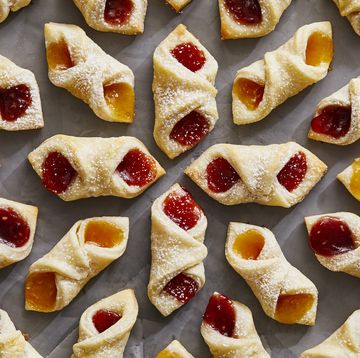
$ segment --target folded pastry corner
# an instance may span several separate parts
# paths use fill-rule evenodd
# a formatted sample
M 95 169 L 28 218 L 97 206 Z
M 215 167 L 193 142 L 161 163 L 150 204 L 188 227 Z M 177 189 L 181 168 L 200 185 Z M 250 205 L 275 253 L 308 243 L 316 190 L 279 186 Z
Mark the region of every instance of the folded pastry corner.
M 360 329 L 360 310 L 355 310 L 348 318 L 340 328 L 339 328 L 331 335 L 320 344 L 310 349 L 303 352 L 300 356 L 300 358 L 325 358 L 356 357 L 360 356 L 360 345 L 358 337 Z
M 356 200 L 360 201 L 360 158 L 356 158 L 351 165 L 346 168 L 340 173 L 337 175 L 337 179 L 343 184 L 350 193 Z
M 38 207 L 27 205 L 17 202 L 11 201 L 6 199 L 0 198 L 0 269 L 24 259 L 30 254 L 33 244 L 36 227 L 38 212 Z
M 15 131 L 42 128 L 44 125 L 41 102 L 38 84 L 34 75 L 31 71 L 20 67 L 5 57 L 0 55 L 0 130 Z
M 337 6 L 341 15 L 347 17 L 348 20 L 356 33 L 360 36 L 360 5 L 359 1 L 355 0 L 333 0 L 334 2 Z
M 78 341 L 73 347 L 73 353 L 72 358 L 96 357 L 107 358 L 115 357 L 122 358 L 131 331 L 136 321 L 138 313 L 138 305 L 134 291 L 131 289 L 126 289 L 101 300 L 91 306 L 85 310 L 81 317 L 79 325 L 79 337 Z
M 227 0 L 219 0 L 219 7 L 221 27 L 221 38 L 224 40 L 228 39 L 253 38 L 264 36 L 273 31 L 278 23 L 283 13 L 290 4 L 292 0 L 249 0 L 245 1 Z
M 28 6 L 30 4 L 31 0 L 1 0 L 0 3 L 0 23 L 4 21 L 8 16 L 10 12 L 15 12 L 19 10 L 24 7 Z
M 309 245 L 318 260 L 323 266 L 332 271 L 340 272 L 344 272 L 360 278 L 360 217 L 355 214 L 347 212 L 338 212 L 336 213 L 324 214 L 305 217 L 305 223 L 307 228 Z
M 97 275 L 115 260 L 122 256 L 127 246 L 129 226 L 129 218 L 115 217 L 95 217 L 76 222 L 60 241 L 55 245 L 51 251 L 39 259 L 30 266 L 25 285 L 25 309 L 42 312 L 51 312 L 60 310 L 69 304 L 77 295 L 90 279 Z
M 314 325 L 315 323 L 318 298 L 318 291 L 314 284 L 303 274 L 286 260 L 276 239 L 272 232 L 268 229 L 252 225 L 233 222 L 229 224 L 225 251 L 226 259 L 232 267 L 239 275 L 243 277 L 252 290 L 262 307 L 266 315 L 281 323 L 288 324 L 293 324 Z
M 104 52 L 96 43 L 92 41 L 79 26 L 67 24 L 47 23 L 44 28 L 46 52 L 48 65 L 48 77 L 55 86 L 67 89 L 71 94 L 87 103 L 98 117 L 106 121 L 131 123 L 134 118 L 135 99 L 134 86 L 134 75 L 130 68 Z
M 155 358 L 194 358 L 194 356 L 189 353 L 178 340 L 173 340 L 167 347 L 157 354 Z
M 165 171 L 149 152 L 142 142 L 135 138 L 125 136 L 121 137 L 105 138 L 94 137 L 84 138 L 68 136 L 59 134 L 48 139 L 28 155 L 31 165 L 42 181 L 43 186 L 49 191 L 59 196 L 62 200 L 69 201 L 85 198 L 111 195 L 129 199 L 139 195 L 163 175 Z
M 124 0 L 120 1 L 108 0 L 73 0 L 75 4 L 78 8 L 89 26 L 96 30 L 106 32 L 114 32 L 127 35 L 135 35 L 142 34 L 144 30 L 144 24 L 147 8 L 147 0 Z
M 308 24 L 298 29 L 292 38 L 276 50 L 266 53 L 262 59 L 238 71 L 234 80 L 232 92 L 233 101 L 232 106 L 234 123 L 238 125 L 252 123 L 262 120 L 287 99 L 297 94 L 309 86 L 321 80 L 327 75 L 333 55 L 332 29 L 329 21 Z
M 217 292 L 215 292 L 210 298 L 208 305 L 204 314 L 201 326 L 201 333 L 213 356 L 216 358 L 251 357 L 256 358 L 271 358 L 264 348 L 256 330 L 253 320 L 252 313 L 248 307 Z
M 207 248 L 203 243 L 207 226 L 207 220 L 203 211 L 193 198 L 189 192 L 178 184 L 176 184 L 153 202 L 151 213 L 151 250 L 152 256 L 150 276 L 148 287 L 148 296 L 153 305 L 159 310 L 162 315 L 167 316 L 193 298 L 196 294 L 205 284 L 205 275 L 203 261 L 207 255 Z
M 180 24 L 159 45 L 156 49 L 153 56 L 154 70 L 154 77 L 152 87 L 155 105 L 155 116 L 154 137 L 157 144 L 164 153 L 172 159 L 195 146 L 213 129 L 218 117 L 217 107 L 215 99 L 217 91 L 214 86 L 218 65 L 214 58 L 200 42 L 197 38 L 190 33 L 185 26 Z
M 177 12 L 181 12 L 192 0 L 166 0 L 167 3 Z
M 215 144 L 208 149 L 186 169 L 185 173 L 211 197 L 224 205 L 234 205 L 252 202 L 273 206 L 290 207 L 302 201 L 305 197 L 325 174 L 327 167 L 323 162 L 307 149 L 294 142 L 261 146 L 250 146 L 226 144 Z

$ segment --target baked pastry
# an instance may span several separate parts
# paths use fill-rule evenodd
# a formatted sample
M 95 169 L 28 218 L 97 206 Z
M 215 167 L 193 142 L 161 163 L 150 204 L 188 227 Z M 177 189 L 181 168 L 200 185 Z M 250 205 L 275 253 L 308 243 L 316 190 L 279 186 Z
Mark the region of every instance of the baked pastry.
M 293 37 L 276 50 L 266 53 L 262 59 L 238 71 L 235 78 L 232 91 L 233 102 L 232 106 L 234 123 L 238 125 L 252 123 L 262 120 L 274 109 L 286 100 L 325 77 L 328 71 L 333 55 L 332 31 L 330 22 L 319 22 L 303 26 L 298 29 Z
M 20 67 L 5 57 L 0 55 L 0 129 L 10 131 L 27 130 L 39 128 L 43 127 L 44 125 L 39 88 L 34 75 L 31 71 Z M 0 9 L 1 7 L 1 0 L 0 1 Z
M 3 358 L 43 358 L 25 339 L 21 332 L 17 330 L 6 311 L 0 309 L 0 356 Z
M 182 188 L 179 184 L 175 184 L 166 192 L 154 201 L 151 212 L 151 248 L 152 256 L 150 276 L 148 287 L 148 296 L 153 305 L 159 310 L 162 315 L 167 316 L 190 300 L 205 285 L 205 277 L 203 261 L 207 255 L 207 248 L 203 243 L 207 224 L 207 220 L 202 210 L 186 189 Z
M 334 2 L 337 6 L 340 12 L 341 16 L 346 16 L 354 30 L 359 36 L 360 34 L 360 2 L 357 0 L 333 0 Z
M 36 227 L 38 211 L 37 207 L 32 206 L 0 198 L 0 269 L 24 259 L 30 254 L 33 244 Z
M 311 126 L 308 135 L 308 137 L 314 140 L 340 145 L 345 145 L 352 144 L 360 138 L 360 102 L 359 98 L 360 94 L 360 78 L 356 78 L 351 80 L 348 84 L 329 96 L 320 101 L 316 108 L 315 115 L 311 122 Z
M 153 56 L 154 66 L 154 78 L 152 86 L 155 104 L 155 116 L 154 137 L 157 144 L 163 152 L 167 154 L 171 159 L 192 148 L 212 130 L 218 118 L 217 108 L 215 98 L 217 91 L 214 86 L 218 66 L 216 61 L 201 43 L 188 31 L 184 25 L 179 25 L 156 49 Z
M 15 12 L 19 10 L 24 7 L 28 6 L 30 4 L 31 0 L 0 0 L 0 23 L 4 21 L 8 16 L 10 12 L 10 11 Z
M 185 173 L 211 197 L 224 205 L 233 205 L 252 202 L 264 205 L 290 207 L 303 200 L 306 196 L 326 172 L 327 166 L 308 150 L 293 141 L 285 144 L 276 144 L 265 146 L 249 146 L 225 144 L 216 144 L 208 149 L 186 169 Z
M 232 300 L 222 294 L 215 292 L 210 299 L 203 317 L 201 328 L 201 333 L 214 358 L 232 358 L 237 357 L 270 358 L 270 355 L 265 350 L 257 333 L 253 320 L 252 314 L 249 308 L 237 301 Z
M 128 35 L 135 35 L 143 33 L 144 29 L 144 22 L 147 9 L 147 0 L 73 0 L 75 4 L 81 12 L 88 25 L 98 31 L 111 32 L 115 32 Z
M 60 310 L 69 304 L 86 284 L 90 280 L 123 254 L 126 248 L 128 237 L 129 223 L 128 218 L 114 217 L 95 217 L 76 222 L 60 241 L 55 245 L 51 251 L 30 266 L 25 285 L 25 309 L 42 312 L 51 312 Z
M 78 341 L 73 347 L 73 353 L 72 358 L 84 358 L 86 357 L 109 358 L 113 357 L 122 358 L 131 331 L 136 321 L 138 313 L 138 304 L 133 289 L 126 289 L 106 298 L 102 299 L 85 310 L 81 317 L 79 327 L 79 337 Z
M 360 329 L 360 310 L 355 310 L 348 318 L 341 327 L 320 344 L 302 353 L 300 357 L 301 358 L 356 358 L 360 356 L 360 343 L 358 338 Z
M 334 213 L 305 217 L 305 221 L 308 233 L 309 244 L 319 262 L 325 267 L 330 270 L 344 272 L 360 278 L 360 217 L 354 214 L 347 212 Z
M 360 157 L 354 160 L 353 163 L 340 173 L 337 175 L 337 179 L 342 183 L 351 194 L 354 198 L 360 201 Z
M 265 313 L 270 317 L 281 323 L 290 324 L 295 324 L 314 325 L 315 323 L 318 298 L 318 292 L 314 284 L 303 274 L 289 263 L 284 256 L 279 245 L 271 231 L 265 228 L 257 226 L 233 222 L 229 224 L 225 252 L 227 260 L 236 272 L 243 277 L 259 301 Z
M 181 344 L 178 340 L 173 340 L 167 347 L 157 354 L 155 358 L 194 358 L 194 356 L 189 353 Z
M 219 0 L 219 6 L 221 26 L 221 39 L 254 38 L 264 36 L 273 31 L 278 23 L 283 13 L 290 4 L 292 0 L 249 0 L 245 1 L 233 0 Z
M 140 141 L 133 137 L 101 138 L 97 137 L 89 138 L 84 138 L 61 135 L 55 135 L 44 142 L 37 148 L 29 154 L 28 158 L 35 171 L 40 177 L 45 188 L 67 202 L 83 198 L 113 195 L 124 198 L 132 198 L 139 195 L 160 177 L 164 175 L 165 171 Z
M 180 12 L 185 6 L 189 4 L 192 0 L 166 0 L 166 1 L 176 12 Z
M 116 122 L 132 122 L 134 117 L 134 105 L 135 101 L 134 88 L 134 76 L 130 68 L 122 64 L 114 58 L 104 52 L 97 44 L 92 41 L 79 26 L 65 24 L 47 23 L 44 28 L 49 80 L 56 86 L 67 89 L 71 94 L 87 103 L 97 116 L 105 121 Z

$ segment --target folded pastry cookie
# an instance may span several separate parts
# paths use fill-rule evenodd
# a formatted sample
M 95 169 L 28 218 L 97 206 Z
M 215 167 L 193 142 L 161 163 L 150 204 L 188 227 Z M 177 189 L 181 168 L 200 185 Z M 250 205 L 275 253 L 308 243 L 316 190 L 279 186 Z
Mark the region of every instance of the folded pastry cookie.
M 309 244 L 319 262 L 325 267 L 330 270 L 344 272 L 360 278 L 360 217 L 354 214 L 347 212 L 334 213 L 305 217 L 305 221 L 308 233 Z
M 30 4 L 31 0 L 0 0 L 0 23 L 4 21 L 8 16 L 10 12 L 10 11 L 15 12 L 19 10 L 24 7 L 28 6 Z
M 270 355 L 265 350 L 257 333 L 253 320 L 252 314 L 249 308 L 237 301 L 232 300 L 222 294 L 215 292 L 210 299 L 203 317 L 201 328 L 201 333 L 214 358 L 232 358 L 237 357 L 270 358 Z
M 5 358 L 43 358 L 25 339 L 23 335 L 20 331 L 16 329 L 14 325 L 6 311 L 0 309 L 0 357 Z
M 178 340 L 173 340 L 167 347 L 157 354 L 155 358 L 194 358 L 194 356 L 189 353 L 181 344 Z
M 306 196 L 326 172 L 327 166 L 308 150 L 293 141 L 288 143 L 263 146 L 249 146 L 225 144 L 214 145 L 208 149 L 186 169 L 185 173 L 211 197 L 221 203 L 227 205 L 234 205 L 244 203 L 254 202 L 264 205 L 290 207 L 303 200 Z
M 98 31 L 111 32 L 115 32 L 128 35 L 135 35 L 143 33 L 144 29 L 144 22 L 147 9 L 147 0 L 73 0 L 75 4 L 81 12 L 88 25 Z
M 359 36 L 360 34 L 360 4 L 359 0 L 333 0 L 334 2 L 337 6 L 340 12 L 341 16 L 346 16 L 354 30 Z
M 278 23 L 283 13 L 290 4 L 292 0 L 249 0 L 245 1 L 233 0 L 219 0 L 219 6 L 221 26 L 221 39 L 228 39 L 251 38 L 261 37 L 273 31 Z
M 133 289 L 126 289 L 99 301 L 88 308 L 81 316 L 79 327 L 79 337 L 78 341 L 73 347 L 73 353 L 72 358 L 83 358 L 87 357 L 106 358 L 122 358 L 131 331 L 136 321 L 138 313 L 138 304 Z
M 189 4 L 192 0 L 166 0 L 166 1 L 176 12 L 180 12 L 185 6 Z
M 360 78 L 356 78 L 351 80 L 348 84 L 329 96 L 320 101 L 316 109 L 315 115 L 311 122 L 311 126 L 308 135 L 309 138 L 320 141 L 340 145 L 346 145 L 351 144 L 358 140 L 360 137 Z
M 202 210 L 186 189 L 182 188 L 179 184 L 175 184 L 166 192 L 153 202 L 151 214 L 151 248 L 152 256 L 150 276 L 148 287 L 148 296 L 150 300 L 163 316 L 167 316 L 190 300 L 205 285 L 205 277 L 203 261 L 207 255 L 207 248 L 203 243 L 207 224 L 207 220 Z
M 357 310 L 352 313 L 342 326 L 338 329 L 330 336 L 320 344 L 302 353 L 300 358 L 356 358 L 360 356 L 360 344 L 359 340 L 360 324 L 360 310 Z
M 351 194 L 354 198 L 360 201 L 360 158 L 356 158 L 350 166 L 349 166 L 343 171 L 337 175 L 337 179 L 342 183 Z
M 25 309 L 42 312 L 51 312 L 60 310 L 69 304 L 86 284 L 90 280 L 123 254 L 126 248 L 128 237 L 129 223 L 128 218 L 114 217 L 96 217 L 76 222 L 65 236 L 55 245 L 51 251 L 30 266 L 25 285 Z
M 284 101 L 325 77 L 328 71 L 333 55 L 332 31 L 330 22 L 319 22 L 303 26 L 298 29 L 293 37 L 276 50 L 266 53 L 263 59 L 255 62 L 249 66 L 241 69 L 237 72 L 234 82 L 232 92 L 233 102 L 232 106 L 233 112 L 233 119 L 235 124 L 247 124 L 262 120 Z
M 33 244 L 36 227 L 38 211 L 37 207 L 32 206 L 0 198 L 0 269 L 24 259 L 30 254 Z
M 318 299 L 318 292 L 314 284 L 304 275 L 287 261 L 282 252 L 280 247 L 271 231 L 265 228 L 257 226 L 239 223 L 229 223 L 228 233 L 225 250 L 225 254 L 228 262 L 239 275 L 243 277 L 259 301 L 265 313 L 270 317 L 281 323 L 290 324 L 294 324 L 315 325 L 316 311 Z
M 218 66 L 216 61 L 200 42 L 188 31 L 184 25 L 179 25 L 156 49 L 153 57 L 154 65 L 154 78 L 152 86 L 155 104 L 155 115 L 154 138 L 159 148 L 172 159 L 193 147 L 213 129 L 218 117 L 217 108 L 215 98 L 217 91 L 214 86 Z
M 87 103 L 97 116 L 105 121 L 129 123 L 133 121 L 135 97 L 134 92 L 134 76 L 130 68 L 122 64 L 114 58 L 104 52 L 97 44 L 92 41 L 80 27 L 74 25 L 51 23 L 47 23 L 44 28 L 49 78 L 54 85 L 68 90 L 71 94 Z
M 18 66 L 5 57 L 0 55 L 0 129 L 11 131 L 26 130 L 34 129 L 43 127 L 44 125 L 39 88 L 34 75 L 31 71 Z
M 36 172 L 42 180 L 43 187 L 56 194 L 66 202 L 83 198 L 113 195 L 124 198 L 131 198 L 136 197 L 166 172 L 148 151 L 142 142 L 133 137 L 101 138 L 97 137 L 89 138 L 84 138 L 61 135 L 55 135 L 44 142 L 37 148 L 29 154 L 28 159 Z

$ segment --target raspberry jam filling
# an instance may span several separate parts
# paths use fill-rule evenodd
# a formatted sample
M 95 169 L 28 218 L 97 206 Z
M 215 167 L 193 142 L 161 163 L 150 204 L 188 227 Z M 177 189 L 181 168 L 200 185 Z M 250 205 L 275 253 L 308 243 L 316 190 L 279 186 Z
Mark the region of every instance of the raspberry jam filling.
M 176 46 L 171 52 L 172 56 L 176 58 L 178 62 L 193 72 L 200 70 L 204 66 L 206 59 L 204 52 L 197 47 L 197 46 L 190 42 L 184 43 Z
M 290 158 L 290 159 L 280 171 L 277 176 L 279 183 L 283 186 L 290 192 L 294 191 L 300 184 L 303 180 L 306 174 L 307 170 L 307 163 L 305 154 L 300 151 Z
M 259 105 L 263 98 L 265 87 L 253 81 L 243 78 L 239 78 L 234 85 L 234 91 L 237 96 L 242 103 L 246 106 L 248 110 L 253 111 L 257 109 Z
M 328 64 L 332 61 L 333 55 L 333 43 L 331 38 L 319 32 L 314 32 L 308 39 L 306 50 L 306 56 L 305 61 L 307 65 L 314 66 L 319 66 L 324 63 Z
M 311 122 L 311 127 L 314 132 L 332 137 L 338 139 L 346 135 L 350 129 L 351 123 L 351 107 L 346 107 L 338 105 L 330 105 L 321 109 L 321 110 L 318 116 L 314 117 Z
M 197 282 L 189 276 L 183 273 L 180 273 L 167 283 L 163 290 L 170 295 L 174 297 L 179 301 L 183 303 L 187 302 L 195 296 L 199 288 L 199 286 Z
M 352 173 L 350 181 L 350 190 L 352 194 L 356 198 L 359 200 L 360 200 L 360 159 L 357 159 L 353 162 L 352 167 Z
M 64 193 L 72 183 L 77 175 L 76 171 L 65 156 L 58 152 L 50 152 L 43 163 L 42 168 L 42 182 L 45 188 L 51 192 L 58 194 Z
M 132 13 L 134 9 L 134 5 L 132 0 L 106 0 L 104 14 L 104 20 L 108 23 L 114 25 L 122 25 L 128 22 Z
M 46 312 L 52 311 L 55 307 L 56 300 L 57 294 L 57 289 L 55 279 L 55 273 L 51 272 L 34 272 L 29 275 L 26 281 L 25 288 L 25 296 L 26 304 L 33 310 L 39 311 Z
M 226 159 L 219 157 L 219 158 L 212 160 L 208 165 L 206 169 L 207 182 L 209 190 L 215 193 L 219 193 L 226 192 L 240 180 L 240 176 Z
M 333 256 L 345 253 L 353 250 L 356 248 L 354 244 L 353 235 L 349 227 L 346 222 L 339 218 L 327 216 L 321 218 L 313 225 L 309 235 L 309 243 L 311 248 L 316 254 L 324 256 Z
M 74 66 L 68 47 L 65 41 L 61 40 L 62 41 L 50 43 L 47 47 L 46 51 L 47 53 L 47 59 L 48 65 L 51 70 L 61 71 L 62 70 L 66 70 Z
M 32 100 L 30 90 L 28 86 L 24 84 L 22 84 L 6 89 L 0 89 L 0 119 L 5 121 L 12 122 L 23 116 L 28 108 L 32 104 Z
M 16 248 L 24 246 L 28 241 L 30 237 L 30 228 L 27 222 L 15 211 L 11 208 L 0 208 L 0 243 L 5 244 L 11 247 Z
M 102 221 L 90 221 L 86 226 L 84 239 L 86 243 L 88 243 L 104 248 L 111 248 L 120 244 L 124 239 L 122 230 L 117 227 L 111 223 L 106 222 Z
M 187 190 L 183 188 L 183 193 L 175 192 L 169 194 L 165 199 L 163 203 L 163 210 L 166 215 L 176 224 L 181 228 L 186 231 L 191 229 L 196 226 L 197 223 L 201 217 L 203 211 Z
M 132 149 L 125 155 L 123 159 L 118 166 L 116 170 L 122 179 L 130 186 L 137 186 L 141 187 L 146 185 L 153 181 L 156 177 L 157 172 L 155 160 L 138 149 Z
M 93 321 L 94 326 L 99 333 L 103 332 L 118 322 L 122 317 L 120 314 L 109 310 L 103 309 L 101 309 L 96 312 L 92 318 L 92 323 Z
M 238 235 L 234 241 L 233 246 L 233 251 L 242 258 L 246 260 L 256 260 L 259 256 L 264 246 L 265 242 L 264 238 L 257 230 L 251 229 Z
M 280 295 L 277 302 L 276 310 L 275 314 L 275 318 L 278 322 L 288 324 L 294 324 L 299 322 L 313 306 L 314 300 L 313 296 L 309 294 L 287 294 L 283 295 Z
M 230 14 L 234 20 L 241 24 L 248 25 L 255 24 L 259 24 L 262 20 L 262 14 L 260 5 L 258 0 L 224 0 L 224 4 L 226 9 Z
M 195 111 L 192 111 L 176 123 L 170 134 L 170 139 L 171 139 L 184 146 L 193 146 L 202 140 L 209 132 L 210 126 L 208 121 L 206 117 Z
M 125 83 L 114 83 L 116 84 L 105 85 L 103 86 L 105 100 L 112 113 L 113 117 L 119 121 L 130 122 L 132 121 L 134 116 L 135 98 L 134 90 L 129 84 Z
M 223 295 L 218 293 L 214 293 L 210 299 L 203 317 L 203 321 L 217 331 L 223 335 L 229 337 L 233 337 L 234 335 L 236 317 L 235 308 L 232 300 L 227 297 Z

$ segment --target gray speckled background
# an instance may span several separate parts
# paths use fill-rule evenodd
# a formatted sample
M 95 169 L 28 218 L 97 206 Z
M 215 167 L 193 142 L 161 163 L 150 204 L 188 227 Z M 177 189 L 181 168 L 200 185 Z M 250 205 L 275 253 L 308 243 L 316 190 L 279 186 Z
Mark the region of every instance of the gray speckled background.
M 40 87 L 46 128 L 41 130 L 15 133 L 0 132 L 0 196 L 39 206 L 40 211 L 34 248 L 27 259 L 0 271 L 0 307 L 7 310 L 17 327 L 30 335 L 30 341 L 41 354 L 53 358 L 70 357 L 73 343 L 77 340 L 77 328 L 80 315 L 89 305 L 123 288 L 130 287 L 135 288 L 140 307 L 139 316 L 127 346 L 125 357 L 152 357 L 176 336 L 196 358 L 211 357 L 199 331 L 202 313 L 212 292 L 217 290 L 248 305 L 252 310 L 258 331 L 266 348 L 275 358 L 296 357 L 305 349 L 319 343 L 339 326 L 353 310 L 359 308 L 360 280 L 341 273 L 331 273 L 319 264 L 308 247 L 303 216 L 344 210 L 358 213 L 359 205 L 335 178 L 336 174 L 346 167 L 360 151 L 360 142 L 346 147 L 339 147 L 307 140 L 307 130 L 315 105 L 320 99 L 336 90 L 359 74 L 360 39 L 353 31 L 347 20 L 341 17 L 331 0 L 294 0 L 274 32 L 262 39 L 221 42 L 219 38 L 219 24 L 217 0 L 195 0 L 178 16 L 160 0 L 150 0 L 144 35 L 134 38 L 116 34 L 96 32 L 87 26 L 80 13 L 70 0 L 34 0 L 30 6 L 9 17 L 0 27 L 0 53 L 35 73 Z M 307 147 L 328 164 L 329 173 L 302 203 L 290 209 L 263 207 L 253 204 L 231 207 L 225 207 L 212 200 L 182 174 L 184 168 L 212 144 L 223 142 L 247 144 L 267 144 L 284 142 L 294 140 Z M 57 133 L 81 136 L 98 136 L 133 135 L 141 139 L 167 170 L 167 174 L 141 196 L 130 201 L 117 198 L 98 198 L 66 203 L 44 190 L 26 159 L 27 154 L 45 139 Z M 152 72 L 152 54 L 156 46 L 181 21 L 187 25 L 219 62 L 217 85 L 219 92 L 217 99 L 220 118 L 214 130 L 198 147 L 172 162 L 155 145 L 152 135 L 154 109 L 151 90 Z M 150 266 L 150 208 L 152 201 L 177 181 L 186 186 L 205 210 L 209 223 L 205 243 L 210 251 L 205 262 L 207 283 L 195 298 L 168 318 L 163 318 L 147 299 L 146 290 Z M 302 24 L 329 19 L 333 25 L 335 44 L 335 57 L 333 69 L 325 79 L 283 104 L 264 120 L 255 124 L 237 127 L 231 121 L 231 86 L 236 70 L 262 57 L 265 51 L 274 49 L 286 41 Z M 88 284 L 71 304 L 60 312 L 45 314 L 23 311 L 23 284 L 29 265 L 51 249 L 77 219 L 102 215 L 121 215 L 130 217 L 130 236 L 127 250 L 121 258 Z M 43 36 L 43 24 L 48 21 L 65 22 L 79 25 L 107 52 L 131 67 L 136 77 L 136 120 L 132 125 L 112 124 L 98 119 L 87 106 L 64 90 L 54 86 L 48 81 Z M 245 282 L 231 268 L 224 258 L 224 244 L 228 221 L 239 221 L 266 226 L 274 231 L 288 260 L 311 278 L 319 289 L 319 303 L 317 323 L 313 328 L 278 324 L 266 316 Z

